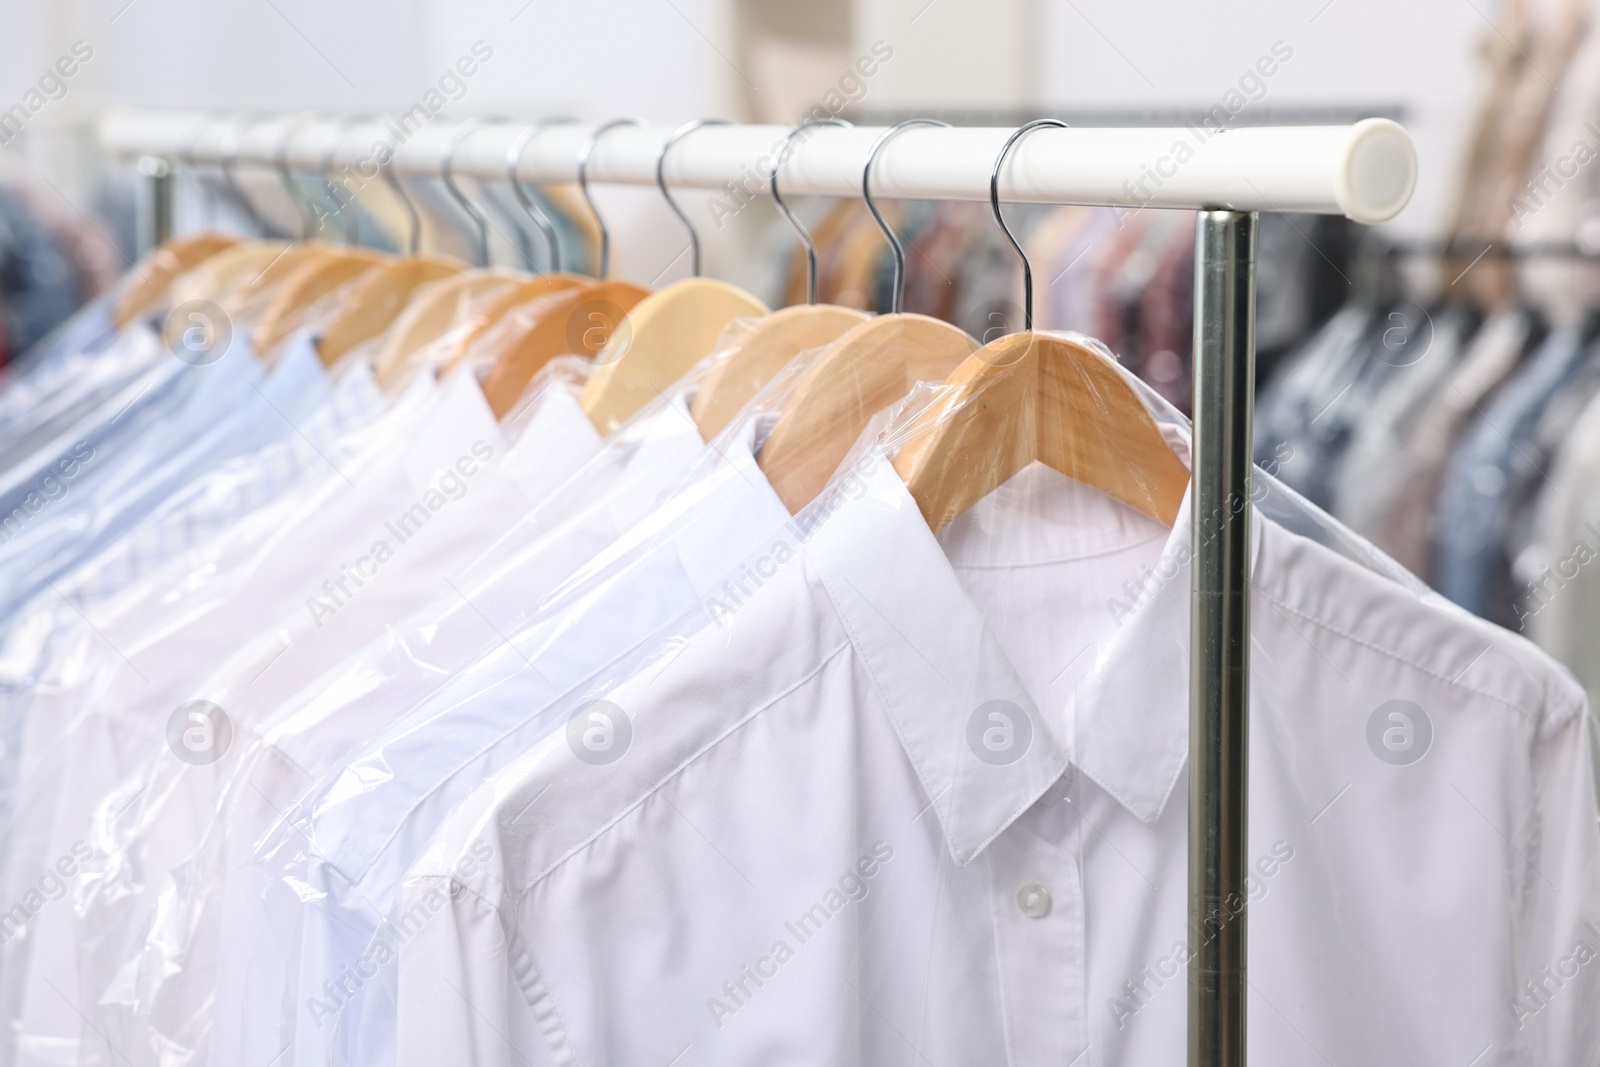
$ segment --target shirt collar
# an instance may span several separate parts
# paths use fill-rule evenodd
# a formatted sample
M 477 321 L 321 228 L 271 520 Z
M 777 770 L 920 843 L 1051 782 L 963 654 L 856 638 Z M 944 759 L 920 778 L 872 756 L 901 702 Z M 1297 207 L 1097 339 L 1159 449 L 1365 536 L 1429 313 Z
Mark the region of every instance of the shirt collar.
M 1057 741 L 1013 665 L 982 619 L 898 475 L 884 459 L 868 455 L 796 520 L 815 524 L 808 554 L 883 699 L 904 748 L 926 789 L 957 864 L 968 864 L 1059 778 L 1070 761 L 1140 820 L 1150 824 L 1160 817 L 1188 755 L 1191 513 L 1187 495 L 1148 582 L 1125 608 L 1064 715 L 1073 736 Z M 1263 519 L 1253 512 L 1254 543 L 1258 550 Z M 1187 460 L 1187 439 L 1173 442 Z
M 955 862 L 965 866 L 1063 773 L 1068 758 L 1047 729 L 1026 687 L 967 595 L 898 475 L 883 457 L 868 452 L 796 519 L 804 527 L 813 525 L 808 554 L 882 700 L 943 828 Z

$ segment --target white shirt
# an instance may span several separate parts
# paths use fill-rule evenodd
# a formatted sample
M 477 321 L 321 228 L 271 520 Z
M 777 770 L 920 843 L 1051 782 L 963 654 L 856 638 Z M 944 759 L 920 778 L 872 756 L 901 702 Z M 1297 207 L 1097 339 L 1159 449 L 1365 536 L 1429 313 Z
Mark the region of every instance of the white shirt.
M 206 432 L 235 436 L 210 469 L 198 473 L 112 544 L 56 579 L 13 618 L 0 649 L 0 696 L 6 736 L 0 767 L 0 807 L 6 827 L 4 856 L 10 861 L 7 899 L 21 899 L 49 861 L 50 817 L 59 781 L 60 734 L 78 708 L 73 698 L 79 683 L 102 657 L 115 655 L 95 628 L 109 619 L 107 603 L 120 594 L 137 595 L 140 581 L 153 581 L 144 591 L 163 592 L 159 571 L 183 554 L 215 538 L 280 492 L 310 465 L 327 474 L 346 455 L 344 445 L 379 414 L 383 402 L 369 373 L 342 373 L 329 393 L 314 351 L 290 353 L 263 383 L 257 403 L 235 408 L 219 421 L 213 412 Z M 26 966 L 28 915 L 13 911 L 0 931 L 5 953 L 0 969 L 0 1012 L 7 1021 L 17 1018 Z M 266 423 L 278 437 L 260 450 L 233 454 L 242 440 L 262 431 L 248 423 Z M 28 815 L 12 825 L 11 812 L 18 807 Z M 13 805 L 12 790 L 20 792 L 20 804 Z M 54 525 L 60 513 L 42 517 Z
M 764 542 L 789 517 L 756 466 L 748 442 L 725 437 L 705 450 L 716 453 L 709 469 L 584 566 L 581 573 L 545 598 L 534 620 L 432 695 L 299 800 L 289 818 L 257 845 L 259 861 L 275 875 L 266 897 L 275 940 L 303 922 L 298 956 L 290 945 L 286 978 L 274 979 L 261 967 L 252 977 L 263 984 L 244 991 L 243 1004 L 268 1003 L 267 992 L 286 986 L 295 999 L 294 1062 L 380 1063 L 393 1060 L 393 969 L 340 996 L 332 984 L 366 957 L 409 866 L 447 813 L 475 784 L 563 721 L 559 702 L 595 683 L 617 659 L 677 631 L 685 614 L 701 612 L 722 579 L 725 562 Z M 244 1038 L 243 1047 L 259 1047 L 266 1034 Z
M 622 758 L 596 767 L 557 733 L 476 790 L 410 874 L 400 910 L 400 1063 L 546 1064 L 1169 1064 L 1184 1058 L 1190 517 L 1186 507 L 1171 532 L 1035 463 L 934 539 L 891 466 L 858 468 L 861 489 L 723 625 L 703 630 L 674 657 L 605 694 L 631 718 L 631 744 Z M 1590 723 L 1572 680 L 1523 640 L 1411 592 L 1257 516 L 1251 606 L 1249 1048 L 1256 1063 L 1589 1063 L 1596 1057 L 1600 921 Z
M 157 894 L 169 889 L 166 878 L 199 846 L 222 787 L 264 723 L 305 679 L 319 677 L 314 667 L 342 654 L 354 654 L 366 640 L 441 596 L 455 600 L 461 571 L 527 509 L 517 491 L 546 491 L 577 469 L 599 446 L 599 439 L 566 384 L 558 382 L 535 405 L 515 445 L 483 465 L 475 456 L 452 486 L 465 489 L 367 578 L 344 609 L 331 614 L 301 610 L 258 635 L 191 691 L 193 698 L 211 701 L 227 710 L 236 741 L 213 761 L 195 765 L 165 748 L 100 802 L 87 842 L 95 857 L 84 865 L 87 881 L 76 900 L 85 990 L 101 990 L 94 1000 L 107 1017 L 96 1022 L 109 1045 L 121 1051 L 140 1046 L 139 1010 L 151 1010 L 152 987 L 173 974 L 165 954 L 153 967 L 142 946 L 156 912 L 193 914 L 170 898 L 163 904 Z M 155 943 L 168 949 L 171 931 L 161 930 Z M 326 695 L 326 687 L 313 682 L 307 697 Z
M 577 368 L 558 369 L 557 381 L 507 420 L 510 430 L 527 423 L 505 466 L 530 497 L 546 496 L 474 563 L 453 576 L 451 590 L 412 618 L 391 622 L 381 640 L 305 690 L 259 725 L 251 724 L 237 750 L 214 766 L 230 780 L 198 853 L 183 865 L 179 885 L 166 888 L 142 956 L 124 968 L 114 990 L 101 999 L 107 1033 L 124 1033 L 123 1047 L 147 1047 L 150 1039 L 134 1032 L 151 1028 L 164 1048 L 211 1049 L 215 1062 L 249 1061 L 254 1049 L 247 1012 L 223 1015 L 213 1041 L 209 1006 L 216 1001 L 244 1002 L 243 983 L 262 980 L 261 956 L 277 952 L 280 932 L 268 927 L 259 939 L 250 935 L 260 911 L 261 880 L 250 861 L 251 846 L 315 779 L 385 730 L 399 713 L 533 616 L 553 590 L 650 508 L 708 449 L 688 415 L 686 395 L 667 399 L 613 436 L 602 449 L 567 380 Z
M 295 511 L 244 554 L 217 558 L 141 611 L 129 611 L 96 632 L 114 650 L 84 688 L 70 694 L 76 718 L 61 747 L 53 802 L 35 810 L 54 813 L 47 862 L 66 854 L 89 834 L 88 818 L 98 800 L 163 744 L 175 744 L 171 718 L 210 670 L 243 647 L 245 661 L 257 661 L 249 698 L 272 706 L 376 632 L 389 617 L 387 566 L 398 555 L 442 538 L 473 536 L 471 513 L 485 506 L 515 515 L 526 508 L 512 484 L 495 473 L 505 443 L 474 379 L 458 376 L 439 385 L 437 403 L 414 410 L 412 428 L 394 447 L 324 482 L 322 491 L 294 502 Z M 83 1005 L 97 1003 L 101 990 L 80 990 L 71 909 L 43 909 L 29 924 L 28 979 L 18 1043 L 18 1063 L 46 1063 L 74 1045 L 83 1026 Z M 279 621 L 287 634 L 302 620 L 312 624 L 305 640 L 282 645 L 280 662 L 250 640 Z

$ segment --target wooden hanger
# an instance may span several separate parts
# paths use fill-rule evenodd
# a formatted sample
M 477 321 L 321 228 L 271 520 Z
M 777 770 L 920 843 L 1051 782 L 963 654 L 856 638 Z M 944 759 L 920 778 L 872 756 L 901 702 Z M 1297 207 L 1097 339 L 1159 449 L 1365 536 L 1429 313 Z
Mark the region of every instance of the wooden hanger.
M 724 328 L 736 318 L 767 315 L 769 309 L 755 297 L 727 283 L 700 277 L 700 242 L 694 226 L 673 199 L 663 177 L 668 150 L 686 134 L 706 125 L 720 124 L 720 120 L 693 120 L 677 128 L 665 139 L 656 159 L 656 182 L 665 200 L 689 231 L 692 277 L 676 282 L 640 301 L 626 316 L 596 359 L 597 368 L 580 397 L 580 405 L 601 433 L 608 434 L 673 383 L 713 350 Z M 588 156 L 600 134 L 611 126 L 637 122 L 623 119 L 597 127 L 580 152 L 578 171 L 580 188 L 589 198 L 586 170 Z M 609 262 L 609 239 L 602 221 L 602 278 Z
M 628 282 L 614 280 L 596 283 L 542 298 L 526 327 L 518 331 L 496 355 L 481 384 L 496 418 L 503 418 L 515 405 L 535 375 L 554 357 L 570 354 L 592 359 L 600 353 L 625 315 L 651 294 L 648 289 Z
M 873 416 L 903 398 L 917 382 L 944 380 L 980 346 L 975 340 L 953 326 L 922 315 L 891 314 L 868 320 L 844 333 L 801 379 L 760 452 L 759 464 L 779 498 L 793 514 L 812 501 L 826 485 Z
M 831 344 L 853 328 L 871 320 L 865 312 L 832 305 L 803 305 L 781 309 L 756 323 L 751 330 L 723 353 L 723 359 L 707 374 L 691 406 L 691 414 L 704 439 L 709 440 L 728 426 L 749 401 L 801 352 Z
M 357 345 L 381 334 L 394 322 L 414 293 L 423 285 L 459 274 L 466 266 L 451 258 L 436 256 L 408 256 L 380 267 L 356 287 L 324 330 L 316 344 L 323 366 L 332 366 L 346 353 Z
M 863 197 L 895 260 L 890 313 L 855 326 L 840 337 L 798 383 L 762 449 L 759 462 L 775 492 L 792 513 L 798 512 L 821 491 L 873 416 L 905 396 L 917 381 L 941 381 L 978 347 L 978 342 L 953 326 L 925 316 L 900 313 L 904 279 L 904 249 L 870 197 L 870 168 L 882 149 L 898 132 L 913 125 L 945 125 L 934 120 L 909 120 L 890 128 L 872 145 L 863 172 Z
M 315 305 L 340 287 L 391 261 L 387 256 L 360 249 L 346 249 L 326 259 L 313 259 L 296 270 L 277 291 L 259 319 L 252 334 L 252 343 L 257 353 L 266 354 L 298 328 Z
M 134 270 L 113 304 L 111 311 L 113 323 L 120 329 L 149 308 L 166 293 L 175 279 L 212 257 L 236 245 L 238 239 L 217 233 L 203 233 L 193 236 L 170 239 L 148 254 Z
M 727 283 L 705 278 L 688 278 L 640 300 L 596 359 L 598 366 L 580 397 L 580 405 L 601 433 L 607 435 L 648 402 L 663 392 L 714 349 L 723 330 L 733 319 L 767 315 L 768 309 L 759 299 Z
M 170 290 L 173 305 L 192 300 L 220 301 L 229 292 L 257 275 L 288 247 L 281 241 L 244 241 L 227 248 L 208 258 L 175 279 Z
M 393 173 L 392 159 L 379 165 L 385 182 L 404 210 L 409 226 L 407 254 L 374 269 L 348 293 L 321 332 L 315 343 L 323 366 L 331 367 L 354 347 L 383 333 L 391 326 L 416 291 L 423 286 L 460 273 L 467 265 L 449 256 L 419 256 L 421 217 L 399 179 Z M 342 124 L 341 135 L 328 143 L 321 158 L 325 182 L 331 173 L 344 133 L 355 120 Z M 354 210 L 343 210 L 346 246 L 355 244 L 357 227 Z
M 546 126 L 578 121 L 575 119 L 539 119 L 525 126 L 511 145 L 506 156 L 506 181 L 521 207 L 548 245 L 552 269 L 527 279 L 483 304 L 462 327 L 450 353 L 438 370 L 441 376 L 448 373 L 471 353 L 494 361 L 499 349 L 482 350 L 482 343 L 494 333 L 496 344 L 509 343 L 522 329 L 507 330 L 507 317 L 520 319 L 558 294 L 589 287 L 591 279 L 564 271 L 559 238 L 554 225 L 524 187 L 517 170 L 521 155 L 533 138 Z M 453 150 L 448 144 L 441 160 L 441 175 L 460 206 L 478 222 L 486 252 L 487 218 L 454 183 L 451 174 Z M 531 248 L 524 242 L 522 249 L 528 271 L 536 271 Z M 451 138 L 458 146 L 469 126 L 464 123 Z
M 1025 253 L 1007 226 L 999 209 L 998 174 L 1008 152 L 1021 136 L 1040 125 L 1065 126 L 1057 120 L 1038 120 L 1019 128 L 1003 146 L 992 172 L 990 191 L 993 214 L 1024 264 L 1025 332 L 997 339 L 973 355 L 948 379 L 949 390 L 921 414 L 893 462 L 932 530 L 937 531 L 1035 460 L 1068 477 L 1095 488 L 1169 527 L 1173 524 L 1187 489 L 1190 473 L 1174 453 L 1144 403 L 1113 360 L 1076 341 L 1032 332 L 1032 275 Z
M 493 297 L 474 310 L 440 373 L 448 373 L 479 341 L 511 312 L 530 303 L 555 294 L 584 289 L 592 286 L 592 280 L 579 275 L 550 273 L 527 279 Z
M 760 389 L 800 352 L 826 345 L 869 318 L 863 311 L 830 305 L 817 306 L 817 252 L 812 238 L 784 201 L 779 188 L 779 171 L 796 138 L 809 129 L 824 125 L 847 127 L 851 124 L 839 118 L 827 118 L 800 123 L 786 138 L 769 172 L 769 191 L 777 207 L 800 237 L 805 255 L 806 271 L 805 305 L 781 309 L 758 322 L 738 342 L 723 353 L 724 358 L 708 373 L 691 406 L 691 413 L 703 437 L 708 440 L 724 429 Z
M 219 294 L 217 300 L 234 319 L 254 320 L 265 308 L 279 287 L 308 264 L 327 262 L 339 255 L 342 249 L 325 242 L 292 242 L 281 246 L 258 270 L 243 275 Z
M 1173 452 L 1150 413 L 1114 361 L 1088 347 L 1062 337 L 1029 332 L 1001 337 L 967 359 L 946 382 L 951 389 L 917 418 L 927 432 L 913 431 L 893 462 L 932 530 L 938 531 L 1030 463 L 1036 460 L 1075 480 L 1095 488 L 1169 527 L 1175 521 L 1189 482 L 1189 471 Z
M 412 360 L 421 350 L 444 334 L 455 324 L 468 318 L 474 310 L 488 300 L 516 286 L 522 277 L 508 271 L 470 269 L 420 287 L 383 336 L 383 344 L 374 363 L 374 372 L 379 383 L 387 387 L 403 377 Z
M 601 351 L 624 316 L 649 294 L 649 289 L 623 281 L 586 282 L 582 286 L 534 297 L 474 331 L 458 344 L 455 360 L 466 358 L 469 353 L 490 363 L 481 385 L 496 417 L 501 419 L 515 406 L 533 377 L 553 358 L 567 353 L 591 359 Z M 518 173 L 521 156 L 536 135 L 547 126 L 577 121 L 558 118 L 537 120 L 525 127 L 510 147 L 506 158 L 507 181 L 529 218 L 544 236 L 555 273 L 563 272 L 565 259 L 556 227 L 526 191 Z M 595 215 L 596 234 L 604 226 Z

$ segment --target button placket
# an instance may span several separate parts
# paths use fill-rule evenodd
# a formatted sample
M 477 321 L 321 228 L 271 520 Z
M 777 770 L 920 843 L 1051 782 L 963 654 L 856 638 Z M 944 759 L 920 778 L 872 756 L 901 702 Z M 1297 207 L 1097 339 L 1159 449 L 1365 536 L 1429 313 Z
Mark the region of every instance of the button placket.
M 1063 780 L 987 847 L 998 970 L 1001 978 L 1009 1043 L 1018 1067 L 1069 1064 L 1084 1051 L 1088 1040 L 1086 945 L 1080 860 L 1080 817 L 1062 798 Z

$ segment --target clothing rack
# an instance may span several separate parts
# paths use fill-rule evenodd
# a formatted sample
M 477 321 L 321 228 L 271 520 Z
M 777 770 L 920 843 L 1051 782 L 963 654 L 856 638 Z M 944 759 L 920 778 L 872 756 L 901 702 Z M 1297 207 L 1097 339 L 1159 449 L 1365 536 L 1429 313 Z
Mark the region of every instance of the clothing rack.
M 1381 249 L 1378 254 L 1408 257 L 1471 259 L 1482 257 L 1493 259 L 1526 260 L 1600 260 L 1600 249 L 1581 242 L 1554 242 L 1546 241 L 1518 244 L 1477 239 L 1457 238 L 1453 240 L 1445 239 L 1430 239 L 1394 242 Z
M 1216 133 L 1192 128 L 1038 129 L 1015 147 L 999 177 L 999 198 L 1014 202 L 1197 209 L 1194 338 L 1190 766 L 1188 1064 L 1192 1067 L 1242 1067 L 1246 1059 L 1246 925 L 1251 454 L 1254 380 L 1255 240 L 1258 211 L 1342 214 L 1363 224 L 1389 220 L 1408 202 L 1416 177 L 1416 155 L 1406 131 L 1388 119 L 1368 119 L 1348 126 L 1245 128 Z M 111 155 L 167 162 L 143 167 L 152 182 L 167 181 L 170 165 L 246 165 L 377 177 L 373 146 L 387 144 L 397 177 L 436 177 L 453 124 L 286 119 L 245 124 L 212 116 L 128 111 L 110 114 L 101 123 L 100 140 Z M 916 128 L 886 146 L 874 171 L 874 195 L 883 198 L 986 200 L 992 164 L 1011 128 Z M 697 129 L 674 147 L 661 172 L 668 185 L 719 189 L 732 182 L 759 193 L 788 128 L 727 125 Z M 783 162 L 781 176 L 788 193 L 859 196 L 863 161 L 882 128 L 816 128 Z M 668 127 L 626 127 L 612 129 L 587 162 L 590 182 L 653 185 Z M 549 125 L 526 143 L 517 174 L 529 182 L 572 181 L 588 126 Z M 459 144 L 452 171 L 494 181 L 506 180 L 506 154 L 525 126 L 508 123 L 482 126 Z

